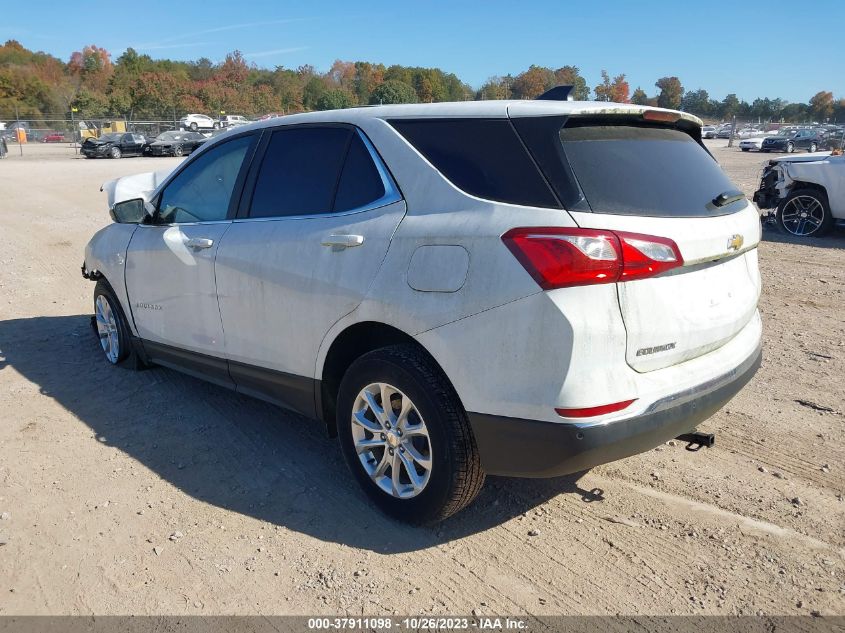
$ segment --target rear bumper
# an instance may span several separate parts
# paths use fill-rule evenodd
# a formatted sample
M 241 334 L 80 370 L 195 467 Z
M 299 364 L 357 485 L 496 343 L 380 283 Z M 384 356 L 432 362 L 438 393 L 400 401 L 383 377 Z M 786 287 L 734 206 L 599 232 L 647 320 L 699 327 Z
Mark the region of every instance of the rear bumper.
M 646 451 L 678 435 L 689 431 L 714 414 L 738 393 L 750 380 L 760 366 L 763 354 L 758 346 L 753 354 L 731 371 L 686 391 L 666 397 L 656 402 L 644 413 L 633 417 L 596 425 L 585 423 L 557 423 L 474 413 L 468 414 L 480 453 L 483 467 L 488 474 L 521 477 L 552 477 L 580 471 Z

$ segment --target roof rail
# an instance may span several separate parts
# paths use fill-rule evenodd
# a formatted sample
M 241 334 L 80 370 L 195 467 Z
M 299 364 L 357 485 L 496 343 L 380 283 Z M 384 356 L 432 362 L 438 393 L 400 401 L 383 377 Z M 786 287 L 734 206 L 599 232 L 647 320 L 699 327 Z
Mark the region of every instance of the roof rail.
M 568 101 L 574 100 L 571 94 L 574 87 L 573 85 L 558 85 L 548 90 L 535 98 L 537 100 L 545 100 Z

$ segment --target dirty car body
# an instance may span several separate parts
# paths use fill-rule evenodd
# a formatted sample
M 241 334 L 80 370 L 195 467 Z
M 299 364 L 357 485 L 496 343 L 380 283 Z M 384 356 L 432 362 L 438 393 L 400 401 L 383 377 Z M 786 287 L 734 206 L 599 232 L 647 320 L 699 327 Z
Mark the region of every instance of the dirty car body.
M 733 185 L 701 143 L 701 122 L 689 114 L 639 106 L 586 102 L 494 101 L 374 107 L 292 115 L 244 126 L 208 141 L 134 207 L 131 199 L 113 210 L 148 208 L 145 216 L 104 227 L 87 245 L 83 271 L 119 318 L 99 333 L 110 362 L 132 357 L 169 366 L 323 420 L 331 434 L 337 434 L 353 475 L 382 509 L 403 519 L 440 519 L 472 501 L 485 473 L 542 478 L 574 472 L 649 449 L 697 426 L 730 400 L 754 374 L 761 359 L 757 248 L 761 229 L 757 211 Z M 128 349 L 108 347 L 116 327 Z M 607 180 L 607 170 L 630 172 L 626 179 Z

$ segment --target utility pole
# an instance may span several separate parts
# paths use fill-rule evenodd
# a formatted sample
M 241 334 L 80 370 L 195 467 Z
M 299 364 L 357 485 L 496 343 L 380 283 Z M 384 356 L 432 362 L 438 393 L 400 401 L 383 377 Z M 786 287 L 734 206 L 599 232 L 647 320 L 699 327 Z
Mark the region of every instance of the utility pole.
M 735 131 L 736 129 L 736 115 L 732 116 L 732 121 L 729 141 L 728 146 L 729 147 L 733 147 Z
M 23 155 L 23 150 L 22 143 L 20 137 L 20 133 L 22 122 L 20 121 L 17 103 L 16 102 L 15 109 L 15 117 L 17 125 L 15 133 L 17 142 L 18 142 L 20 154 L 21 158 Z M 24 134 L 26 133 L 24 128 Z
M 78 145 L 76 137 L 77 133 L 75 122 L 75 118 L 74 113 L 78 111 L 76 107 L 71 107 L 71 115 L 72 129 L 71 127 L 72 133 L 73 143 L 75 154 L 78 154 Z

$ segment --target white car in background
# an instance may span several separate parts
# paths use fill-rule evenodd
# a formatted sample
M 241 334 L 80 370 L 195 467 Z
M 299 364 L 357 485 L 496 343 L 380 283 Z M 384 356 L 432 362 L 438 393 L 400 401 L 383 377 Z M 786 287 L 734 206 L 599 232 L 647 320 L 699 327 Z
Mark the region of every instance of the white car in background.
M 181 118 L 179 123 L 181 128 L 193 131 L 195 132 L 201 130 L 208 131 L 213 129 L 217 129 L 221 126 L 219 122 L 206 115 L 200 114 L 188 114 Z
M 739 144 L 740 149 L 744 152 L 752 151 L 750 150 L 760 151 L 765 136 L 756 136 L 742 139 Z
M 715 138 L 717 131 L 717 127 L 710 125 L 706 125 L 701 128 L 701 132 L 702 138 L 709 139 Z
M 222 115 L 219 122 L 220 127 L 225 128 L 230 128 L 245 125 L 251 122 L 245 117 L 240 115 Z
M 633 105 L 543 100 L 394 105 L 291 115 L 249 125 L 209 140 L 146 195 L 113 205 L 114 223 L 97 232 L 86 248 L 82 275 L 95 281 L 93 322 L 108 363 L 161 364 L 323 420 L 330 434 L 337 436 L 351 475 L 379 507 L 396 518 L 416 523 L 441 520 L 471 503 L 488 475 L 550 477 L 583 470 L 650 449 L 693 428 L 719 410 L 754 374 L 761 360 L 760 279 L 757 260 L 760 225 L 757 209 L 740 193 L 700 142 L 700 120 L 686 113 Z M 133 183 L 141 191 L 152 179 Z

